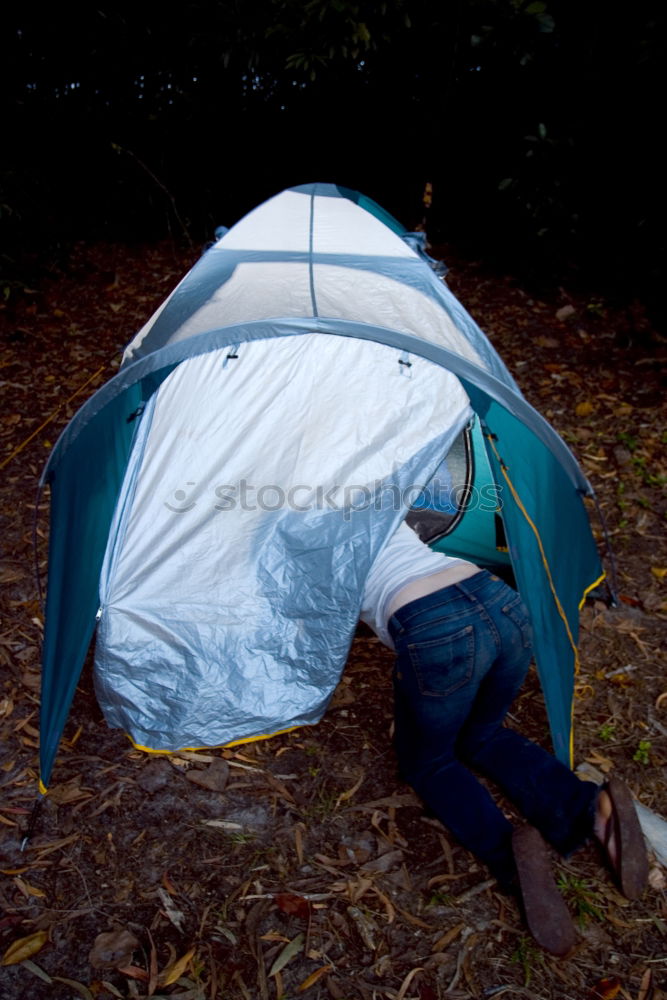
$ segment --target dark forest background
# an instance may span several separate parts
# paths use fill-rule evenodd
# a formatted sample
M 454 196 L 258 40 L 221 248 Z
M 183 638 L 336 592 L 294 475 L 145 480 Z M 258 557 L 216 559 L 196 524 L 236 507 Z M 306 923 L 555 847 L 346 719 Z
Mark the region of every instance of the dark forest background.
M 287 186 L 314 180 L 333 181 L 372 196 L 410 228 L 422 222 L 424 184 L 432 182 L 434 195 L 427 221 L 431 241 L 445 240 L 544 286 L 566 281 L 627 301 L 638 298 L 659 318 L 664 247 L 664 4 L 640 2 L 613 5 L 601 0 L 385 0 L 250 0 L 246 2 L 124 3 L 13 6 L 3 13 L 1 65 L 4 148 L 0 176 L 0 230 L 4 295 L 11 295 L 39 271 L 57 266 L 74 240 L 144 241 L 168 236 L 203 245 L 218 224 L 230 225 L 256 204 Z

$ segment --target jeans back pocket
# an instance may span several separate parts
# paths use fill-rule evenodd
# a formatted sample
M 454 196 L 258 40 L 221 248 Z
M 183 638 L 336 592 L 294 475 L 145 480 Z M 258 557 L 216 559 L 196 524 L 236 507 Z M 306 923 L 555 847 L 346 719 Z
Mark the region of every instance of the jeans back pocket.
M 469 682 L 474 672 L 475 642 L 473 625 L 467 625 L 455 633 L 435 639 L 407 644 L 407 648 L 417 684 L 422 695 L 441 697 L 447 696 Z

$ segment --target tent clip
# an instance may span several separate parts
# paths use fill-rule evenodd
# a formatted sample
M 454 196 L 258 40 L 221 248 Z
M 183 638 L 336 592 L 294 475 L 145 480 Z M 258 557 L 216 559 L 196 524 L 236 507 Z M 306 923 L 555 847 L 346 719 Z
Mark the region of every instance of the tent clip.
M 224 369 L 227 367 L 229 360 L 235 360 L 239 358 L 239 344 L 230 344 L 229 347 L 229 353 L 225 357 L 222 364 L 222 368 Z
M 129 414 L 126 420 L 127 423 L 131 423 L 135 420 L 140 416 L 141 416 L 145 408 L 143 402 L 136 410 Z
M 409 379 L 412 378 L 411 368 L 413 367 L 413 363 L 409 360 L 410 356 L 407 351 L 403 351 L 402 356 L 398 358 L 399 370 L 400 375 Z

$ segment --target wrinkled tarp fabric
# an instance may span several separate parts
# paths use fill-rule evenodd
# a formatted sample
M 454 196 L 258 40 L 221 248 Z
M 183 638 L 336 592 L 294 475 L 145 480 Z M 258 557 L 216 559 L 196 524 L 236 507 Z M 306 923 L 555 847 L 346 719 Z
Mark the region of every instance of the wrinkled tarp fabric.
M 471 413 L 459 380 L 435 364 L 414 357 L 408 376 L 399 363 L 399 352 L 379 344 L 306 333 L 299 337 L 247 343 L 236 349 L 232 360 L 216 351 L 183 363 L 167 378 L 144 413 L 112 529 L 102 579 L 96 658 L 96 689 L 108 723 L 124 728 L 136 743 L 152 749 L 215 745 L 319 719 L 339 679 L 358 618 L 361 594 L 370 565 L 410 503 L 419 494 Z

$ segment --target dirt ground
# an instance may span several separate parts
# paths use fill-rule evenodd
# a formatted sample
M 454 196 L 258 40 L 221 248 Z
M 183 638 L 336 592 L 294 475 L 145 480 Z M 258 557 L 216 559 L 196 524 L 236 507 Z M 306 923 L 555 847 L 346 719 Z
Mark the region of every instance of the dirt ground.
M 612 885 L 594 846 L 555 864 L 564 894 L 577 921 L 581 941 L 569 959 L 559 961 L 541 952 L 525 931 L 516 906 L 398 780 L 391 745 L 391 653 L 360 630 L 332 706 L 320 725 L 231 750 L 149 756 L 134 750 L 123 733 L 108 729 L 95 702 L 89 668 L 84 670 L 34 838 L 23 854 L 18 848 L 36 793 L 41 612 L 36 589 L 32 540 L 37 478 L 56 436 L 84 399 L 114 373 L 121 349 L 193 261 L 165 244 L 152 246 L 78 245 L 30 289 L 9 288 L 0 313 L 0 468 L 1 583 L 0 798 L 0 997 L 16 999 L 178 997 L 196 1000 L 286 1000 L 303 995 L 315 1000 L 427 1000 L 505 997 L 654 1000 L 667 996 L 667 903 L 664 870 L 653 860 L 650 887 L 641 901 L 628 904 Z M 445 250 L 450 285 L 492 339 L 529 398 L 572 446 L 598 493 L 617 557 L 619 607 L 593 601 L 583 611 L 575 716 L 576 761 L 594 774 L 621 773 L 645 807 L 667 816 L 667 673 L 665 669 L 667 594 L 665 377 L 667 342 L 652 329 L 639 302 L 623 309 L 555 287 L 548 298 Z M 510 720 L 537 741 L 548 740 L 541 692 L 532 674 Z M 39 567 L 45 572 L 47 503 L 42 499 L 36 524 Z

